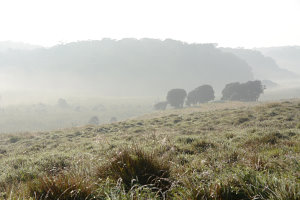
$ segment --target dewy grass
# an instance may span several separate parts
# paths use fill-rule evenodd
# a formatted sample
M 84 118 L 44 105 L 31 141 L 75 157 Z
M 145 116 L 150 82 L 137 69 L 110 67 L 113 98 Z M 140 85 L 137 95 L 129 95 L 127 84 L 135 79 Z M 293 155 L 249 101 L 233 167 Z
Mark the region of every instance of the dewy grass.
M 118 199 L 211 199 L 215 200 L 244 199 L 299 200 L 300 196 L 299 172 L 300 148 L 300 130 L 298 126 L 300 120 L 299 105 L 299 100 L 292 100 L 287 103 L 282 102 L 270 103 L 242 104 L 235 102 L 214 104 L 210 103 L 201 105 L 201 107 L 176 110 L 167 110 L 162 112 L 150 114 L 138 119 L 97 126 L 90 126 L 47 132 L 0 135 L 0 199 Z
M 55 176 L 45 176 L 29 182 L 27 184 L 27 189 L 29 196 L 30 196 L 36 199 L 50 199 L 48 200 L 57 199 L 65 200 L 74 199 L 79 200 L 92 199 L 96 196 L 92 193 L 95 189 L 95 184 L 90 180 L 84 177 L 79 174 L 59 174 Z
M 125 149 L 120 152 L 113 155 L 111 161 L 107 164 L 98 168 L 98 176 L 102 178 L 110 177 L 116 180 L 121 179 L 125 186 L 125 189 L 128 190 L 135 184 L 148 187 L 155 191 L 156 190 L 163 192 L 169 189 L 171 184 L 170 175 L 170 167 L 168 161 L 164 161 L 160 160 L 152 153 L 147 153 L 137 148 L 132 149 Z

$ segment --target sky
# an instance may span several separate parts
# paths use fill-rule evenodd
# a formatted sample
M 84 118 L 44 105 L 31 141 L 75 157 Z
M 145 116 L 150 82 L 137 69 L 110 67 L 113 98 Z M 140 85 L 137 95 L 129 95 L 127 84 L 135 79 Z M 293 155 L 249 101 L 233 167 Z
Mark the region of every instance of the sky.
M 217 43 L 221 46 L 228 47 L 243 47 L 248 48 L 293 45 L 300 45 L 300 0 L 179 0 L 79 0 L 0 0 L 0 41 L 15 41 L 47 46 L 51 46 L 61 43 L 82 40 L 100 40 L 104 38 L 120 39 L 125 38 L 151 38 L 164 39 L 169 38 L 184 41 L 190 43 Z

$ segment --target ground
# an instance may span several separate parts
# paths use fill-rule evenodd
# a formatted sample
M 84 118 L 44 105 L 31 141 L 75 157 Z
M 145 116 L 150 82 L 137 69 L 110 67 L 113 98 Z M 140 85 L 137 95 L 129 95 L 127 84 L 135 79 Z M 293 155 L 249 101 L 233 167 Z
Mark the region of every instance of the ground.
M 54 187 L 64 187 L 57 183 L 56 179 L 66 179 L 64 185 L 73 184 L 75 188 L 66 192 L 79 191 L 85 191 L 76 187 L 90 188 L 84 196 L 64 197 L 64 199 L 157 199 L 161 198 L 174 199 L 300 199 L 300 100 L 295 99 L 286 101 L 245 103 L 233 102 L 208 103 L 195 107 L 155 112 L 141 117 L 125 121 L 97 126 L 90 126 L 46 132 L 35 132 L 19 134 L 1 134 L 0 139 L 0 190 L 3 199 L 36 199 L 35 190 L 49 190 Z M 121 179 L 99 176 L 99 170 L 113 162 L 116 155 L 120 155 L 125 151 L 134 154 L 134 149 L 138 149 L 146 154 L 151 155 L 155 162 L 169 165 L 169 173 L 168 180 L 171 184 L 166 191 L 155 190 L 150 186 L 144 187 L 136 181 L 130 189 L 126 188 Z M 45 189 L 40 185 L 52 185 Z M 44 194 L 40 199 L 47 198 Z M 70 183 L 73 179 L 76 184 Z

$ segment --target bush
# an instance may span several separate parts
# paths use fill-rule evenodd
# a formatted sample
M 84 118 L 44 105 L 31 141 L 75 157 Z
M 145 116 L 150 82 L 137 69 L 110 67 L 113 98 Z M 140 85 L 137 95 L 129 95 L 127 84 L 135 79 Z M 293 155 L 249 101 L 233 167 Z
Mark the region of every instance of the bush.
M 168 102 L 166 101 L 162 101 L 164 102 L 159 102 L 154 105 L 154 109 L 157 110 L 165 110 L 167 106 Z
M 171 185 L 170 176 L 170 167 L 168 162 L 163 162 L 156 158 L 154 154 L 149 154 L 139 149 L 126 149 L 118 154 L 113 155 L 111 162 L 106 165 L 102 166 L 98 168 L 98 176 L 101 178 L 105 178 L 109 177 L 117 181 L 117 180 L 121 178 L 126 190 L 130 190 L 134 183 L 135 184 L 150 187 L 153 191 L 157 191 L 164 192 L 169 189 Z

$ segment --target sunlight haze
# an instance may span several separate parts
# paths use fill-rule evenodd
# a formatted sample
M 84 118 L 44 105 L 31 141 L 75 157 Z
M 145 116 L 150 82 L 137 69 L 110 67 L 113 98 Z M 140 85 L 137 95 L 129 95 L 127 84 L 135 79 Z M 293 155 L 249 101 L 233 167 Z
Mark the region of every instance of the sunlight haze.
M 82 40 L 98 40 L 105 38 L 121 39 L 126 38 L 152 38 L 163 39 L 170 38 L 191 43 L 217 43 L 221 46 L 228 47 L 243 47 L 247 48 L 290 45 L 300 45 L 300 0 L 227 0 L 197 1 L 193 0 L 187 1 L 168 0 L 162 1 L 154 0 L 150 1 L 136 0 L 123 1 L 119 0 L 101 1 L 90 0 L 86 1 L 71 0 L 26 0 L 0 1 L 0 41 L 15 41 L 46 46 L 51 46 L 61 43 Z

